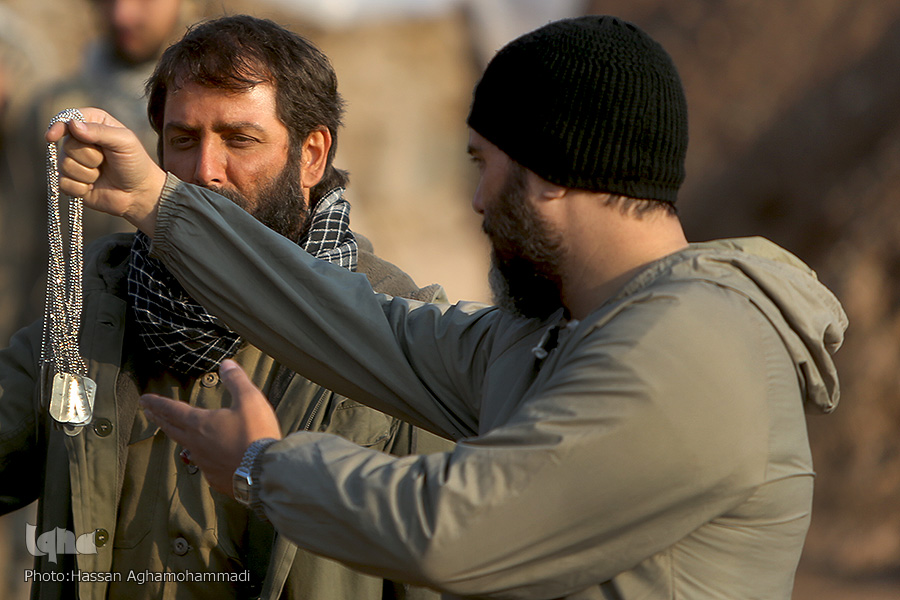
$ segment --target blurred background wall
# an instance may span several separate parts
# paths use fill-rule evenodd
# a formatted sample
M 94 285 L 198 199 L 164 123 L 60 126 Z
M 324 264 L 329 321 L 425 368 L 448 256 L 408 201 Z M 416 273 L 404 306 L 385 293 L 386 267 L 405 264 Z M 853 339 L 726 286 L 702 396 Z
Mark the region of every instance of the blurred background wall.
M 765 235 L 801 256 L 843 300 L 852 324 L 838 359 L 844 397 L 835 414 L 808 419 L 818 474 L 814 517 L 794 596 L 795 600 L 820 598 L 873 599 L 900 597 L 900 393 L 900 211 L 897 207 L 900 168 L 900 3 L 881 0 L 558 0 L 357 0 L 226 0 L 197 2 L 199 14 L 246 13 L 273 18 L 312 39 L 332 58 L 348 107 L 336 164 L 350 171 L 354 227 L 372 240 L 379 254 L 406 269 L 420 285 L 439 281 L 452 299 L 487 300 L 487 251 L 469 204 L 476 176 L 465 155 L 467 132 L 464 125 L 471 89 L 488 57 L 505 41 L 552 18 L 589 12 L 615 14 L 639 24 L 670 51 L 682 75 L 690 107 L 691 133 L 687 179 L 678 204 L 691 240 L 740 235 Z M 0 20 L 10 13 L 30 35 L 34 68 L 13 83 L 16 93 L 77 68 L 82 49 L 98 33 L 91 0 L 0 0 Z M 0 521 L 0 598 L 23 597 L 22 569 L 31 563 L 24 547 L 24 524 L 32 508 Z M 0 224 L 17 210 L 15 203 L 42 199 L 1 198 Z M 0 330 L 8 334 L 14 327 L 0 305 Z

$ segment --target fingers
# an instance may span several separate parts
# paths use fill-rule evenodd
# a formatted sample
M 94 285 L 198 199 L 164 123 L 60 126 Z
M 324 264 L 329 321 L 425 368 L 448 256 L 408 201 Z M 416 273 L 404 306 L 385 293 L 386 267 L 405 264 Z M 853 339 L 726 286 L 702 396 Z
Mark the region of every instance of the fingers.
M 62 191 L 72 197 L 82 197 L 89 193 L 100 176 L 100 166 L 104 159 L 102 151 L 94 145 L 87 145 L 70 139 L 64 146 L 65 155 L 59 162 L 58 168 L 60 176 L 59 183 Z
M 192 425 L 196 420 L 196 413 L 199 409 L 194 408 L 184 403 L 154 394 L 143 394 L 140 401 L 147 417 L 155 423 L 170 437 L 180 444 L 185 445 L 192 439 L 194 430 Z
M 56 122 L 49 128 L 45 135 L 45 139 L 49 142 L 54 143 L 58 141 L 67 133 L 67 128 L 66 123 L 62 122 Z
M 101 152 L 95 148 L 89 147 L 82 149 L 84 151 L 79 153 L 79 158 L 75 158 L 71 156 L 65 156 L 59 165 L 60 181 L 65 192 L 69 193 L 71 185 L 82 184 L 88 187 L 99 179 L 100 173 L 99 166 L 102 162 L 103 157 Z
M 82 168 L 88 170 L 96 170 L 102 163 L 104 159 L 103 153 L 97 146 L 78 142 L 64 144 L 64 150 L 65 154 L 61 161 L 60 168 L 65 170 L 74 174 L 78 174 L 77 169 Z
M 49 141 L 57 140 L 68 131 L 72 133 L 61 144 L 62 153 L 58 162 L 58 168 L 60 176 L 60 183 L 64 192 L 74 196 L 81 196 L 90 189 L 90 185 L 97 181 L 100 175 L 99 168 L 104 160 L 103 150 L 94 142 L 109 139 L 109 135 L 100 134 L 96 131 L 85 131 L 83 123 L 73 121 L 68 124 L 60 122 L 56 123 L 48 130 L 47 137 Z
M 74 180 L 67 177 L 60 177 L 59 182 L 59 188 L 62 193 L 72 198 L 83 198 L 91 192 L 93 188 L 92 182 L 86 182 Z

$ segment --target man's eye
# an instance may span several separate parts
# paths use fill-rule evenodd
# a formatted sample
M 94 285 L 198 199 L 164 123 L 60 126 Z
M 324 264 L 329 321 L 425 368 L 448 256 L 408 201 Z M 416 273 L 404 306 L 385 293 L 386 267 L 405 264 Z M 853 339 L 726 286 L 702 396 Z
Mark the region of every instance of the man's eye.
M 248 136 L 242 135 L 236 135 L 229 138 L 229 142 L 236 145 L 240 146 L 244 146 L 252 144 L 257 141 L 253 138 Z
M 176 148 L 184 148 L 190 146 L 194 142 L 194 138 L 187 136 L 179 136 L 170 138 L 169 143 L 170 146 Z

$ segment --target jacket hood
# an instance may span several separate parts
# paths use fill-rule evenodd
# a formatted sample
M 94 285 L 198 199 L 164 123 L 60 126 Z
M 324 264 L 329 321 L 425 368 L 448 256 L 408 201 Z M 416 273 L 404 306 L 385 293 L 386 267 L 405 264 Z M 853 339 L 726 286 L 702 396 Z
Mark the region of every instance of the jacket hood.
M 752 237 L 693 244 L 679 255 L 692 264 L 694 275 L 709 273 L 711 281 L 743 294 L 763 312 L 779 333 L 794 361 L 805 397 L 807 410 L 813 408 L 825 413 L 831 413 L 837 405 L 840 395 L 838 376 L 832 357 L 842 344 L 848 320 L 839 300 L 818 279 L 815 272 L 797 257 L 764 238 Z M 679 269 L 672 266 L 673 273 Z

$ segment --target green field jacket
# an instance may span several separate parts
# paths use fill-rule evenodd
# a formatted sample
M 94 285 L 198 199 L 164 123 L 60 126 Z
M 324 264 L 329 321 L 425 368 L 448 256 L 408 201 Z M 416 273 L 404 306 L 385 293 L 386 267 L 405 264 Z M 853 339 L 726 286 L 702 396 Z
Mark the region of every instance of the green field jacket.
M 788 599 L 810 519 L 814 475 L 804 411 L 831 412 L 840 396 L 832 354 L 840 345 L 848 321 L 838 301 L 796 257 L 760 237 L 695 244 L 650 264 L 582 321 L 565 321 L 561 312 L 544 322 L 516 317 L 489 306 L 423 304 L 373 293 L 365 278 L 317 261 L 274 236 L 223 198 L 170 177 L 163 191 L 152 251 L 198 300 L 263 350 L 314 381 L 459 442 L 451 452 L 414 457 L 389 457 L 322 433 L 297 433 L 273 445 L 263 454 L 259 500 L 278 531 L 299 545 L 371 573 L 439 588 L 450 598 L 702 600 L 728 598 Z M 271 256 L 278 256 L 282 267 L 273 270 Z
M 125 280 L 132 234 L 117 234 L 90 246 L 85 259 L 84 314 L 81 348 L 97 390 L 92 424 L 71 437 L 51 423 L 38 390 L 41 328 L 40 322 L 17 332 L 8 348 L 0 352 L 0 511 L 9 512 L 39 499 L 37 523 L 16 540 L 36 554 L 31 597 L 43 599 L 164 598 L 309 598 L 333 600 L 432 599 L 438 594 L 359 573 L 334 562 L 299 549 L 233 500 L 210 491 L 202 475 L 178 459 L 179 447 L 145 419 L 138 407 L 138 393 L 149 390 L 176 396 L 197 406 L 222 407 L 224 387 L 214 373 L 180 382 L 170 375 L 136 383 L 133 348 L 128 348 Z M 276 411 L 285 434 L 298 430 L 329 431 L 368 448 L 402 455 L 447 450 L 452 444 L 318 386 L 288 370 L 254 347 L 246 343 L 235 357 L 264 392 L 279 396 Z M 429 301 L 445 298 L 439 285 L 419 289 L 399 269 L 361 249 L 358 268 L 379 288 Z M 64 543 L 50 551 L 39 543 L 42 534 L 54 531 L 93 542 L 95 552 L 75 552 Z M 235 573 L 234 581 L 196 581 L 199 576 L 225 572 Z M 134 463 L 161 452 L 164 458 L 145 465 Z M 153 581 L 165 572 L 182 575 L 167 582 Z M 153 451 L 135 452 L 139 444 L 153 444 Z M 148 501 L 158 489 L 160 501 Z

